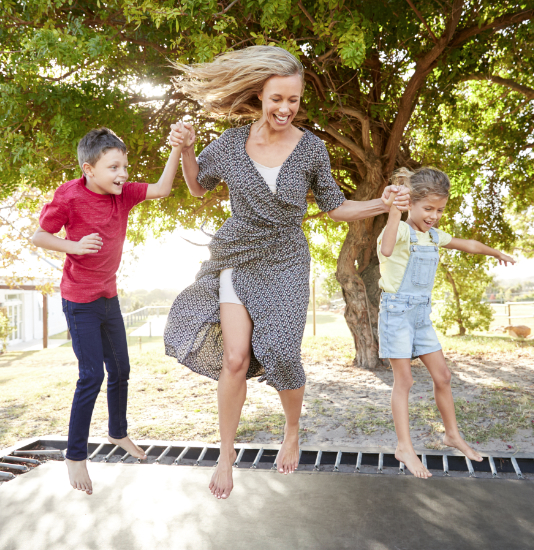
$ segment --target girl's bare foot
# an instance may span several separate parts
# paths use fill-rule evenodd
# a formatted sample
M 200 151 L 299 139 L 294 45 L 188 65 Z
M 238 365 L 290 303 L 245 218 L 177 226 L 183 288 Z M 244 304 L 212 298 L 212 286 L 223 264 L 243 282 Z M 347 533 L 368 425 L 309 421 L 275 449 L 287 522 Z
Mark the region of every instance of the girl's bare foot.
M 443 439 L 444 445 L 456 448 L 471 460 L 479 462 L 483 460 L 482 456 L 468 445 L 463 438 L 459 435 L 453 437 L 445 435 Z
M 120 447 L 128 453 L 135 458 L 142 460 L 146 459 L 147 457 L 144 451 L 127 437 L 119 439 L 115 439 L 108 435 L 108 441 L 111 443 Z
M 219 499 L 228 499 L 233 488 L 233 482 L 232 471 L 233 465 L 237 457 L 236 451 L 232 449 L 230 453 L 223 456 L 222 452 L 212 477 L 209 487 L 212 494 Z
M 433 476 L 424 466 L 419 458 L 416 454 L 413 448 L 407 450 L 401 449 L 398 445 L 394 456 L 399 462 L 403 462 L 411 473 L 416 477 L 425 479 Z
M 71 484 L 74 489 L 85 491 L 89 495 L 93 493 L 92 483 L 88 473 L 86 460 L 80 461 L 73 461 L 68 459 L 64 459 L 68 469 L 69 479 Z
M 287 474 L 292 473 L 297 469 L 299 461 L 299 427 L 297 423 L 297 427 L 289 430 L 286 423 L 284 430 L 284 439 L 280 450 L 276 459 L 277 468 L 279 473 Z

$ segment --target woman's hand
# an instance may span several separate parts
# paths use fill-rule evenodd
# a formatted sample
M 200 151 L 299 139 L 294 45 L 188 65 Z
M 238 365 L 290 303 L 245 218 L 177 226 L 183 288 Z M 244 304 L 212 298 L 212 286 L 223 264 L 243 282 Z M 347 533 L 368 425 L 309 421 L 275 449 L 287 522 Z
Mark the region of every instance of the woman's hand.
M 503 265 L 503 262 L 506 267 L 508 264 L 509 263 L 513 265 L 516 263 L 516 260 L 500 251 L 497 251 L 497 253 L 494 257 L 499 261 L 499 265 Z
M 195 138 L 194 133 L 194 129 L 190 124 L 186 123 L 179 122 L 171 125 L 171 131 L 169 135 L 169 144 L 173 147 L 179 146 L 183 144 L 182 152 L 184 152 L 192 146 Z
M 401 211 L 408 211 L 410 206 L 410 194 L 409 189 L 405 187 L 393 186 L 387 186 L 382 194 L 381 199 L 386 206 L 391 207 L 389 206 L 394 205 Z M 393 199 L 390 198 L 393 196 Z

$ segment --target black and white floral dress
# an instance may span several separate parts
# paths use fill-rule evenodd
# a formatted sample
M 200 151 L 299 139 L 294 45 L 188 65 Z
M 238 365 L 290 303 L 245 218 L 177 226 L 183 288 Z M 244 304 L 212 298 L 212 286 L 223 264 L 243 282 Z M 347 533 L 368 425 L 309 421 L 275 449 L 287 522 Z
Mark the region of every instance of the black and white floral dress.
M 255 167 L 245 148 L 250 130 L 249 126 L 229 129 L 202 151 L 198 158 L 199 170 L 198 181 L 205 189 L 213 191 L 222 180 L 228 184 L 232 215 L 215 234 L 209 246 L 210 260 L 203 262 L 195 282 L 177 297 L 170 311 L 164 335 L 166 353 L 196 372 L 217 380 L 222 367 L 223 343 L 220 321 L 219 274 L 224 268 L 233 268 L 232 281 L 236 294 L 247 309 L 253 322 L 252 355 L 246 378 L 259 376 L 278 391 L 301 388 L 306 380 L 301 360 L 301 347 L 309 299 L 310 253 L 302 227 L 302 220 L 307 210 L 307 193 L 311 187 L 320 210 L 329 211 L 340 206 L 346 200 L 332 176 L 328 154 L 323 142 L 311 132 L 304 130 L 302 138 L 280 169 L 274 195 Z

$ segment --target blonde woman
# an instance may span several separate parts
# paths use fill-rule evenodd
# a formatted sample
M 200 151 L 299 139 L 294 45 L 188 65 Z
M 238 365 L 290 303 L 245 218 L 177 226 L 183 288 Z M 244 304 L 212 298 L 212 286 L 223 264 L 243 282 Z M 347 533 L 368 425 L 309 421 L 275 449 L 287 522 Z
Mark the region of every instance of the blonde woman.
M 388 187 L 380 199 L 362 202 L 346 200 L 332 176 L 328 153 L 322 141 L 312 133 L 294 125 L 304 85 L 304 68 L 295 57 L 279 47 L 254 46 L 219 56 L 214 62 L 180 67 L 184 75 L 174 81 L 177 87 L 213 115 L 257 120 L 251 124 L 227 130 L 195 157 L 193 128 L 188 125 L 193 139 L 186 141 L 182 156 L 183 173 L 191 195 L 199 197 L 217 187 L 222 180 L 228 185 L 232 215 L 216 233 L 209 246 L 211 258 L 203 264 L 195 282 L 177 297 L 170 312 L 165 333 L 166 353 L 196 372 L 218 380 L 218 407 L 221 444 L 219 461 L 210 484 L 210 490 L 216 498 L 227 499 L 233 487 L 232 468 L 235 459 L 234 440 L 246 394 L 247 379 L 256 377 L 274 387 L 279 393 L 286 419 L 283 442 L 276 459 L 279 473 L 290 474 L 297 468 L 299 459 L 299 423 L 306 379 L 301 362 L 301 344 L 305 326 L 309 294 L 310 253 L 301 225 L 307 209 L 307 193 L 311 190 L 319 207 L 335 221 L 353 221 L 382 214 L 390 209 L 385 203 L 392 189 Z M 401 209 L 407 210 L 410 195 L 404 190 L 397 195 L 395 204 Z

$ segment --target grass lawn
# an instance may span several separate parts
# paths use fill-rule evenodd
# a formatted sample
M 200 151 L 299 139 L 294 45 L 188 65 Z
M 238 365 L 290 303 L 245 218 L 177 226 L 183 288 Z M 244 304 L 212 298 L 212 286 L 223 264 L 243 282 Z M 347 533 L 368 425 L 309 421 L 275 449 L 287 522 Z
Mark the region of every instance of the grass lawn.
M 516 341 L 504 335 L 478 334 L 462 337 L 441 336 L 441 340 L 453 375 L 453 386 L 460 429 L 478 449 L 534 450 L 534 344 L 532 340 Z M 393 380 L 391 370 L 385 368 L 371 371 L 354 367 L 351 362 L 353 355 L 352 339 L 342 332 L 343 317 L 322 311 L 318 316 L 317 337 L 310 336 L 308 325 L 303 345 L 303 360 L 308 379 L 301 427 L 302 440 L 311 444 L 376 445 L 394 445 L 395 439 L 389 404 L 389 397 Z M 161 336 L 142 339 L 142 350 L 134 337 L 130 347 L 131 371 L 129 402 L 129 431 L 132 438 L 218 442 L 216 382 L 193 373 L 164 355 Z M 77 364 L 71 347 L 67 346 L 35 352 L 12 352 L 0 356 L 0 449 L 25 438 L 38 435 L 67 434 L 70 407 L 77 376 Z M 284 420 L 277 393 L 273 388 L 251 381 L 238 434 L 239 441 L 280 442 Z M 425 368 L 417 361 L 413 364 L 414 384 L 410 401 L 414 442 L 418 447 L 439 448 L 443 427 L 433 400 L 431 379 Z M 107 423 L 106 389 L 104 384 L 94 411 L 91 436 L 105 436 Z

